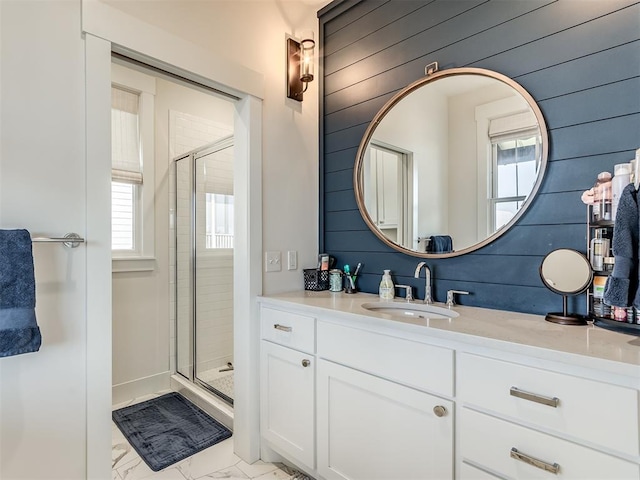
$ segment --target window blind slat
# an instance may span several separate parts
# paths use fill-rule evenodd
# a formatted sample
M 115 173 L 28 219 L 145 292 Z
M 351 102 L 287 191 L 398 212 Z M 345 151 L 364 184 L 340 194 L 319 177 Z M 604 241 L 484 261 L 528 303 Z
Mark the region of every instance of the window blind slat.
M 536 116 L 531 112 L 523 112 L 515 114 L 490 120 L 489 132 L 489 136 L 492 142 L 495 143 L 501 139 L 508 138 L 515 135 L 520 136 L 527 132 L 527 133 L 532 132 L 534 134 L 538 132 L 538 126 Z
M 141 183 L 141 156 L 139 122 L 138 107 L 140 98 L 137 94 L 112 86 L 112 110 L 111 121 L 112 143 L 112 168 L 115 170 L 131 172 L 139 175 L 133 183 Z M 131 179 L 126 178 L 127 183 L 131 183 Z
M 126 170 L 122 170 L 113 168 L 112 171 L 112 181 L 121 183 L 134 184 L 143 184 L 143 177 L 141 172 L 134 172 Z

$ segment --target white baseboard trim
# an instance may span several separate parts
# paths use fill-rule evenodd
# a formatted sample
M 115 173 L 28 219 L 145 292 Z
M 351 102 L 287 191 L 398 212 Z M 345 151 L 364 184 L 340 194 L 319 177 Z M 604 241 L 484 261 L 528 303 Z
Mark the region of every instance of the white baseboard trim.
M 153 394 L 170 389 L 170 372 L 167 371 L 162 373 L 142 378 L 112 386 L 112 401 L 113 405 L 117 405 L 146 395 Z

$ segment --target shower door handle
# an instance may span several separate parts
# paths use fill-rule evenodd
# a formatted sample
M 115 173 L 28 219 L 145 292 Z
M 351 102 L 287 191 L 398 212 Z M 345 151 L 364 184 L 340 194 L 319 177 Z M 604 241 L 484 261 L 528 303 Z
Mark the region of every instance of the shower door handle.
M 292 331 L 292 327 L 288 326 L 284 326 L 279 324 L 274 324 L 274 328 L 278 330 L 286 332 L 290 332 Z

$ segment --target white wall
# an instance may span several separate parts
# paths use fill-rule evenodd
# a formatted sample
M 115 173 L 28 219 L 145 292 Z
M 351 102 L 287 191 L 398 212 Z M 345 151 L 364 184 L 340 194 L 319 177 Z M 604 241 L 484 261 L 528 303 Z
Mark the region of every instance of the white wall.
M 287 250 L 298 250 L 298 270 L 264 274 L 263 293 L 267 294 L 303 288 L 302 269 L 316 264 L 318 249 L 318 119 L 317 82 L 311 83 L 302 103 L 287 99 L 285 93 L 285 34 L 299 35 L 303 31 L 313 30 L 317 39 L 317 10 L 329 1 L 238 0 L 194 1 L 137 1 L 105 0 L 107 4 L 222 56 L 244 65 L 264 75 L 265 82 L 263 120 L 263 251 L 282 251 L 285 259 Z
M 66 1 L 4 1 L 0 2 L 1 67 L 0 114 L 1 129 L 0 148 L 0 228 L 27 228 L 35 235 L 59 236 L 71 231 L 86 236 L 86 209 L 84 95 L 84 44 L 80 35 L 79 4 Z M 34 244 L 37 306 L 36 312 L 43 339 L 41 350 L 35 353 L 0 359 L 0 479 L 80 479 L 86 477 L 87 379 L 87 278 L 87 252 L 101 246 L 89 243 L 72 250 L 57 244 Z
M 0 478 L 57 479 L 104 478 L 109 466 L 109 413 L 110 381 L 110 326 L 101 322 L 111 319 L 109 284 L 99 279 L 109 280 L 108 251 L 108 205 L 93 205 L 108 196 L 108 166 L 88 169 L 97 157 L 108 158 L 108 145 L 102 133 L 108 129 L 108 70 L 108 43 L 98 37 L 119 39 L 121 45 L 160 58 L 177 59 L 175 66 L 194 72 L 211 72 L 211 65 L 223 65 L 219 58 L 229 53 L 265 75 L 263 149 L 256 148 L 255 135 L 244 124 L 242 134 L 249 140 L 242 153 L 250 152 L 243 172 L 251 178 L 254 161 L 264 151 L 264 182 L 265 248 L 298 249 L 301 263 L 314 263 L 317 250 L 317 113 L 316 84 L 312 84 L 303 105 L 284 99 L 284 33 L 316 25 L 315 6 L 286 2 L 259 2 L 254 10 L 240 4 L 205 3 L 205 17 L 191 1 L 188 11 L 176 10 L 181 4 L 172 1 L 170 15 L 162 21 L 204 41 L 205 48 L 212 52 L 208 65 L 192 65 L 193 58 L 202 58 L 202 49 L 190 57 L 184 43 L 150 43 L 157 35 L 131 35 L 130 22 L 114 25 L 99 10 L 87 8 L 90 1 L 45 0 L 41 1 L 1 0 L 0 5 L 1 78 L 0 93 L 0 228 L 26 227 L 39 234 L 92 233 L 86 245 L 70 252 L 57 245 L 37 245 L 35 255 L 38 298 L 37 312 L 44 339 L 41 352 L 0 360 Z M 242 408 L 242 438 L 252 437 L 251 446 L 240 446 L 243 459 L 255 456 L 257 406 L 254 401 Z M 257 329 L 247 321 L 242 330 L 243 370 L 253 372 L 257 363 Z M 88 116 L 85 110 L 85 59 L 89 65 L 96 50 L 84 51 L 89 42 L 97 48 L 100 57 L 87 72 L 102 99 Z M 301 270 L 267 278 L 265 292 L 301 287 Z M 254 75 L 240 76 L 234 67 L 229 84 L 255 95 L 260 79 Z M 254 113 L 263 109 L 253 97 L 245 97 L 238 109 L 243 121 L 259 126 Z M 249 376 L 241 382 L 250 399 L 256 398 L 257 379 Z M 243 262 L 253 293 L 260 286 L 246 266 L 255 264 L 254 258 Z M 151 19 L 166 7 L 145 2 Z M 209 42 L 214 31 L 231 34 L 218 42 Z M 84 40 L 81 31 L 87 24 L 95 35 Z M 85 156 L 85 135 L 90 139 L 91 159 Z M 226 71 L 209 77 L 225 84 Z M 89 258 L 98 270 L 86 269 Z M 255 317 L 256 307 L 251 307 L 250 321 Z M 87 452 L 87 437 L 94 439 Z M 293 20 L 284 11 L 297 13 Z M 93 95 L 86 103 L 96 103 Z

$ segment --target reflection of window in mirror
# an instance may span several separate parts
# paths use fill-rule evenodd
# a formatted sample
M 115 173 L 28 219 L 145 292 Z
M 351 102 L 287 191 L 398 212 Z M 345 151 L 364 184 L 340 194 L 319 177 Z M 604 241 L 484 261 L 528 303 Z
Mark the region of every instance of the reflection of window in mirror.
M 525 113 L 496 119 L 490 122 L 489 136 L 491 144 L 491 174 L 492 186 L 488 212 L 493 231 L 497 230 L 510 221 L 516 214 L 531 191 L 536 180 L 540 161 L 541 139 L 537 126 L 533 126 L 535 121 L 533 114 Z
M 413 177 L 412 154 L 400 148 L 380 143 L 372 143 L 365 154 L 364 171 L 364 202 L 374 224 L 391 240 L 409 248 L 413 248 Z
M 541 136 L 536 116 L 530 108 L 521 98 L 512 96 L 476 107 L 478 178 L 478 237 L 483 238 L 492 234 L 510 222 L 522 207 L 534 187 L 540 167 L 542 151 Z

